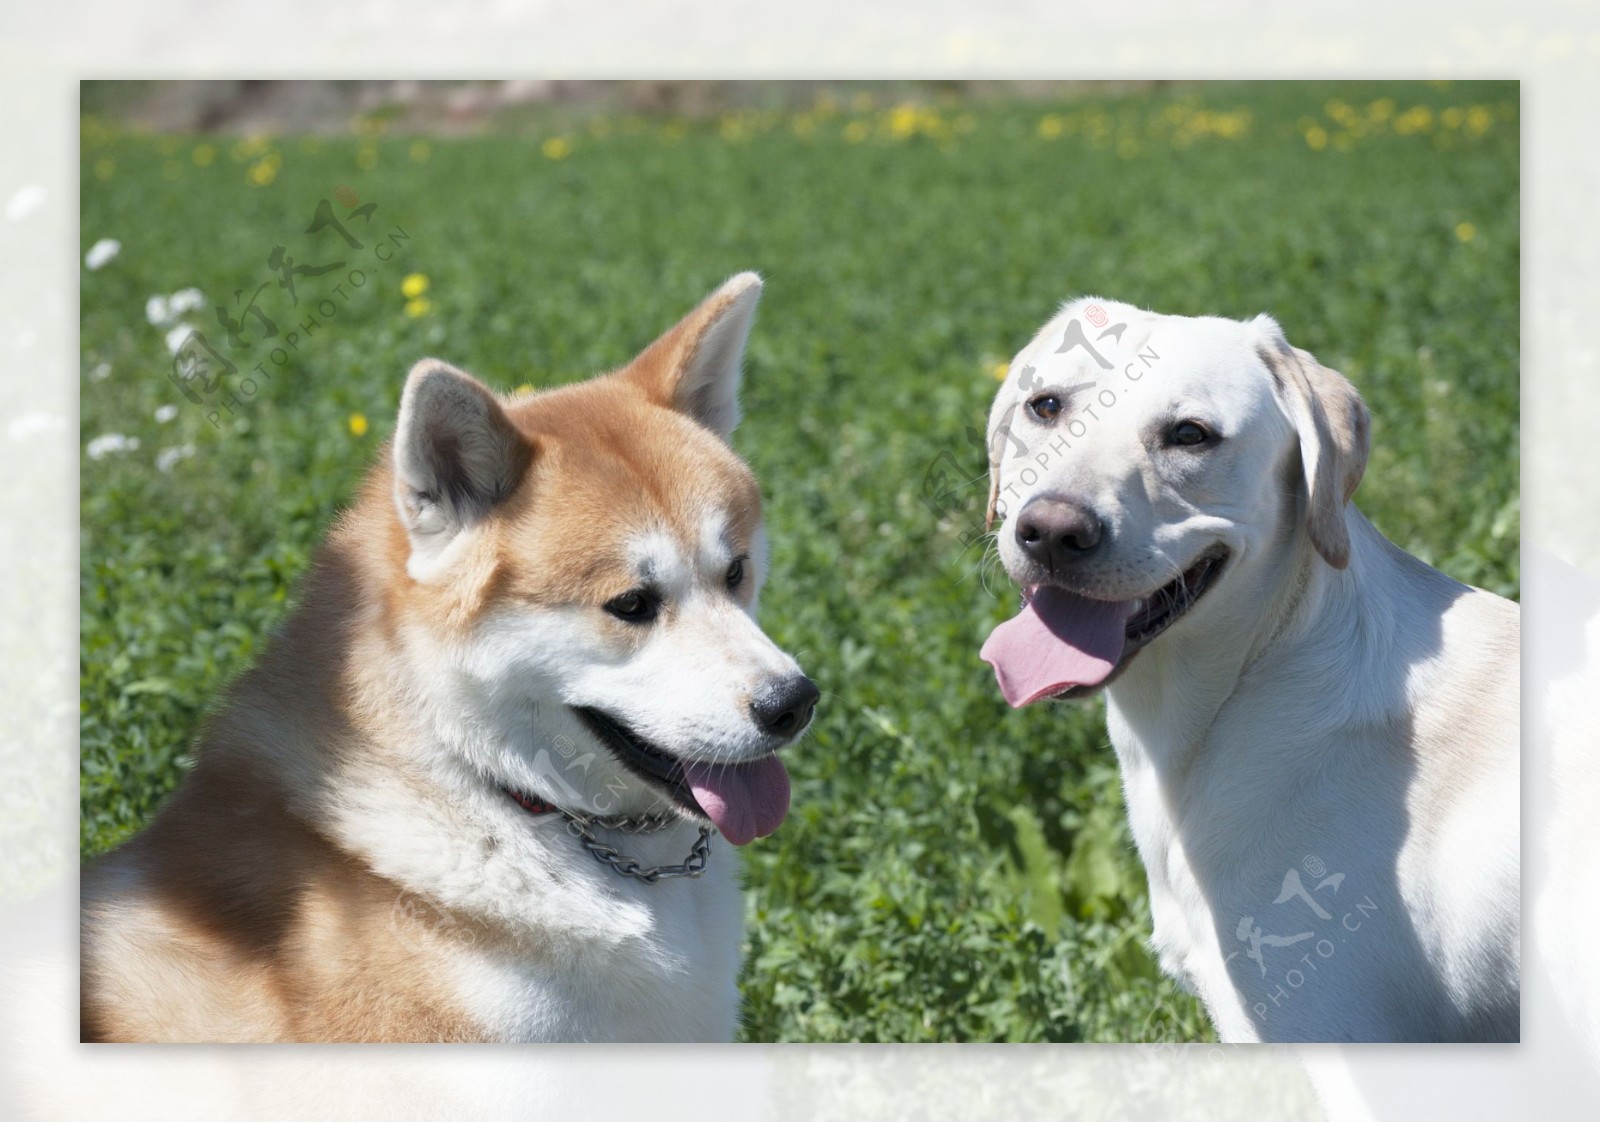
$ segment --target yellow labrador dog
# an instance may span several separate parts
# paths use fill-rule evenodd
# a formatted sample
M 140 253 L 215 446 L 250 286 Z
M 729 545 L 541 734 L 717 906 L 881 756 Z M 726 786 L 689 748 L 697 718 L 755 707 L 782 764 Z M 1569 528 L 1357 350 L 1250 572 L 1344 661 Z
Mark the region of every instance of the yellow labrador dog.
M 1369 443 L 1368 413 L 1352 384 L 1288 342 L 1276 321 L 1163 316 L 1106 300 L 1070 302 L 1014 360 L 990 414 L 991 512 L 1003 565 L 1024 590 L 1022 611 L 995 631 L 982 649 L 1011 705 L 1104 692 L 1134 835 L 1149 879 L 1156 951 L 1164 970 L 1200 996 L 1224 1041 L 1517 1041 L 1519 1034 L 1519 611 L 1514 603 L 1451 579 L 1390 544 L 1349 502 L 1363 474 Z

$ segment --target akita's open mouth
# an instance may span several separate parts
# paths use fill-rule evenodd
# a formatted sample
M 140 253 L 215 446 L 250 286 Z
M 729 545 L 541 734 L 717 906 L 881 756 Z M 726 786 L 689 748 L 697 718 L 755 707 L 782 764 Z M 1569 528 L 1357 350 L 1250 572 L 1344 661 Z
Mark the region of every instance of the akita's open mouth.
M 787 814 L 791 787 L 786 769 L 774 752 L 753 761 L 734 763 L 685 759 L 642 737 L 617 718 L 592 707 L 574 707 L 574 711 L 589 730 L 636 776 L 667 794 L 680 807 L 697 818 L 710 820 L 732 844 L 741 845 L 774 832 Z
M 1068 699 L 1082 696 L 1104 686 L 1119 674 L 1137 653 L 1186 615 L 1215 583 L 1230 555 L 1220 544 L 1203 552 L 1179 577 L 1145 596 L 1125 601 L 1096 600 L 1056 586 L 1036 586 L 1025 593 L 1022 612 L 993 631 L 980 655 L 994 667 L 1003 695 L 1012 706 L 1019 707 L 1045 698 Z

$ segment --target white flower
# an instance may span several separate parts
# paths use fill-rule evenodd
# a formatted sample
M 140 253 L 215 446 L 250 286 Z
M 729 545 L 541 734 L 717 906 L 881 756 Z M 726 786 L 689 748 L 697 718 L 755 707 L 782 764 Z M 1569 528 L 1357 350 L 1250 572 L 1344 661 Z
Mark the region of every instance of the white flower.
M 194 455 L 196 451 L 194 444 L 184 444 L 184 445 L 165 448 L 157 455 L 156 466 L 160 472 L 169 472 L 180 461 L 188 458 Z
M 174 292 L 169 299 L 169 306 L 171 313 L 174 317 L 190 311 L 202 310 L 205 305 L 205 296 L 198 288 L 191 287 Z
M 114 239 L 101 239 L 92 246 L 85 257 L 85 265 L 91 271 L 95 271 L 114 260 L 119 253 L 121 248 L 120 242 Z
M 138 438 L 115 433 L 107 433 L 95 438 L 89 442 L 86 451 L 88 457 L 92 460 L 99 460 L 112 453 L 130 452 L 138 449 L 140 443 Z
M 170 326 L 187 312 L 203 310 L 205 306 L 205 296 L 199 288 L 189 287 L 178 291 L 170 295 L 154 294 L 147 299 L 145 312 L 147 320 L 151 325 L 164 328 Z
M 106 362 L 102 362 L 92 369 L 89 374 L 90 379 L 94 381 L 103 381 L 111 375 L 112 371 L 111 365 Z
M 166 343 L 171 353 L 176 354 L 193 331 L 192 326 L 186 323 L 180 323 L 166 334 Z
M 158 407 L 154 412 L 154 417 L 157 422 L 165 424 L 171 421 L 177 416 L 178 410 L 176 406 L 169 403 Z

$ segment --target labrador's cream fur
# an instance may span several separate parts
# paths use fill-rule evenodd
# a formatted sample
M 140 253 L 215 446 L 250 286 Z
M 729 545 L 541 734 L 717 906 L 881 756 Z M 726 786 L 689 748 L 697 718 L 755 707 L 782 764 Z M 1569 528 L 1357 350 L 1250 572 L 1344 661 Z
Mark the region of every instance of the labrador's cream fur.
M 1133 834 L 1148 875 L 1156 952 L 1165 971 L 1202 997 L 1224 1041 L 1507 1041 L 1519 1038 L 1518 605 L 1447 577 L 1387 541 L 1349 501 L 1365 469 L 1370 440 L 1367 411 L 1350 382 L 1290 345 L 1275 321 L 1165 316 L 1090 298 L 1069 303 L 1015 359 L 990 414 L 991 511 L 1005 568 L 1024 587 L 1051 579 L 1082 595 L 1111 600 L 1147 596 L 1219 545 L 1229 552 L 1219 578 L 1175 624 L 1116 668 L 1106 688 L 1108 727 L 1121 767 Z M 1070 494 L 1105 520 L 1106 542 L 1069 572 L 1045 577 L 1015 541 L 1016 517 L 1031 497 Z M 1181 419 L 1199 420 L 1223 439 L 1201 450 L 1165 448 L 1160 433 Z M 1019 406 L 1048 390 L 1064 392 L 1068 405 L 1051 426 Z M 1104 363 L 1081 347 L 1062 347 L 1076 319 Z

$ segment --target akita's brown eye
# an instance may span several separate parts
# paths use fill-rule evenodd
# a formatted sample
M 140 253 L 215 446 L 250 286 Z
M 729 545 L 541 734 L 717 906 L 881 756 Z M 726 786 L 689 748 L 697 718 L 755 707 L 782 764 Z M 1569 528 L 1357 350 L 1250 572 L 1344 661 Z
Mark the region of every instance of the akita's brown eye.
M 743 583 L 745 575 L 745 558 L 740 557 L 734 559 L 729 565 L 726 575 L 726 581 L 729 589 L 736 589 Z
M 633 590 L 615 598 L 605 604 L 605 610 L 617 617 L 630 623 L 648 623 L 656 617 L 659 606 L 657 598 L 647 590 Z
M 1053 394 L 1042 394 L 1029 400 L 1027 404 L 1028 411 L 1038 420 L 1048 423 L 1054 421 L 1059 415 L 1062 409 L 1062 404 L 1060 398 Z
M 1184 420 L 1175 425 L 1167 432 L 1166 439 L 1168 444 L 1178 446 L 1199 446 L 1211 439 L 1212 435 L 1208 429 L 1199 423 L 1191 420 Z

